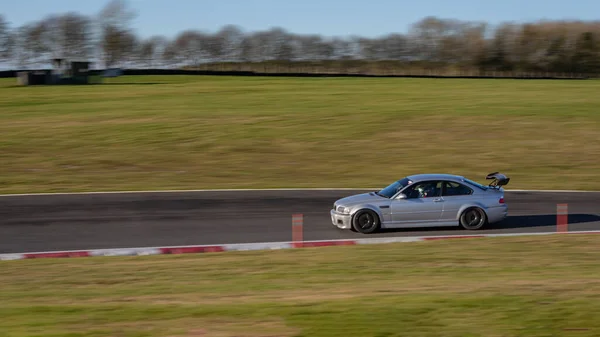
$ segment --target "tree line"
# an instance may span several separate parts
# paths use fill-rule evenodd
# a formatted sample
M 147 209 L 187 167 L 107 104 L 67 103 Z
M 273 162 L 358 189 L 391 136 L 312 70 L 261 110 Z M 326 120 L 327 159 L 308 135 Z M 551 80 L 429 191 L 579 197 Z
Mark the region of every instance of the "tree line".
M 280 67 L 292 64 L 329 64 L 338 67 L 350 67 L 357 62 L 383 63 L 390 67 L 408 67 L 417 65 L 422 69 L 430 71 L 452 68 L 467 71 L 552 72 L 600 74 L 600 21 L 540 21 L 521 24 L 506 22 L 494 27 L 487 23 L 428 17 L 414 23 L 406 33 L 392 33 L 375 38 L 357 36 L 333 37 L 294 34 L 282 28 L 275 27 L 265 31 L 246 32 L 236 25 L 227 25 L 212 33 L 194 29 L 185 30 L 173 37 L 157 36 L 142 38 L 137 36 L 131 22 L 135 15 L 125 0 L 111 0 L 97 15 L 87 16 L 73 12 L 52 15 L 14 28 L 4 16 L 0 15 L 0 59 L 14 69 L 30 69 L 46 65 L 52 58 L 85 59 L 98 60 L 102 68 L 152 68 L 197 67 L 208 64 L 248 64 L 265 63 L 276 64 Z

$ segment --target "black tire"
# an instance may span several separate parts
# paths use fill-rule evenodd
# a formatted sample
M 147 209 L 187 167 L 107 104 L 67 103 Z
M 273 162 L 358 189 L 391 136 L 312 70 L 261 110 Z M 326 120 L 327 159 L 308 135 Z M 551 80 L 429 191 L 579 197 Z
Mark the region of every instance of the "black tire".
M 380 220 L 377 214 L 370 210 L 359 210 L 354 216 L 352 222 L 352 226 L 355 231 L 364 234 L 369 234 L 379 230 L 380 226 Z
M 487 224 L 487 216 L 485 212 L 481 208 L 477 207 L 473 207 L 465 210 L 460 216 L 459 221 L 461 227 L 467 230 L 478 230 Z

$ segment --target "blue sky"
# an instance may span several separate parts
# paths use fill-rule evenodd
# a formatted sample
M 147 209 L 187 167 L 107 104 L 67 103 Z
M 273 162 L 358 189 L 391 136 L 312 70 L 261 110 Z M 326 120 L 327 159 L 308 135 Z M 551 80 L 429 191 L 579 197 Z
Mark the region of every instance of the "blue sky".
M 138 14 L 133 24 L 139 36 L 162 35 L 170 37 L 185 29 L 198 29 L 212 33 L 227 24 L 237 25 L 246 31 L 264 30 L 277 26 L 295 33 L 314 33 L 329 36 L 339 36 L 358 35 L 371 37 L 394 32 L 405 32 L 411 24 L 426 16 L 483 21 L 495 24 L 505 21 L 523 22 L 544 19 L 567 19 L 600 20 L 600 0 L 495 0 L 423 0 L 419 1 L 381 0 L 358 1 L 354 0 L 172 0 L 131 0 L 130 4 Z M 4 0 L 1 12 L 13 26 L 36 20 L 48 14 L 74 11 L 90 15 L 96 14 L 106 4 L 107 0 L 21 0 L 15 1 Z

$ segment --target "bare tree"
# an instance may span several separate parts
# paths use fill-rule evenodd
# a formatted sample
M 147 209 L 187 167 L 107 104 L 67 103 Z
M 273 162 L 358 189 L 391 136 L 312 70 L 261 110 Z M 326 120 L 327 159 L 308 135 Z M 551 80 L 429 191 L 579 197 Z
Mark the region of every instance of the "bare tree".
M 504 23 L 494 30 L 494 34 L 492 38 L 487 41 L 485 55 L 483 60 L 480 65 L 480 68 L 503 71 L 513 70 L 515 65 L 516 59 L 515 52 L 517 45 L 518 28 L 515 24 L 509 23 Z
M 239 27 L 232 25 L 227 25 L 222 28 L 216 33 L 216 38 L 220 40 L 221 56 L 221 60 L 227 62 L 235 62 L 241 60 L 241 51 L 244 35 L 243 31 Z
M 255 48 L 255 44 L 254 41 L 251 36 L 247 35 L 245 35 L 242 40 L 239 47 L 240 48 L 239 53 L 239 58 L 241 62 L 247 62 L 245 63 L 256 61 L 253 52 Z
M 297 52 L 298 59 L 304 60 L 311 61 L 323 60 L 331 58 L 335 55 L 335 50 L 332 44 L 325 41 L 322 36 L 316 35 L 303 35 L 296 37 L 298 41 L 298 47 Z
M 583 73 L 592 73 L 600 71 L 600 46 L 597 35 L 593 32 L 588 31 L 581 33 L 577 41 L 576 47 L 573 59 L 575 71 Z
M 52 15 L 35 24 L 31 32 L 39 52 L 45 59 L 49 60 L 52 58 L 65 58 L 72 59 L 77 58 L 86 59 L 90 57 L 92 53 L 91 34 L 91 20 L 84 16 L 74 13 L 67 13 L 63 15 Z
M 47 55 L 48 49 L 48 44 L 44 39 L 44 33 L 46 29 L 44 22 L 35 22 L 22 26 L 19 36 L 19 46 L 21 49 L 21 58 L 20 63 L 35 66 L 42 65 L 50 61 Z
M 357 54 L 357 52 L 354 43 L 350 39 L 346 39 L 339 37 L 333 37 L 330 43 L 333 53 L 332 58 L 338 60 L 348 60 L 354 58 Z
M 406 60 L 410 54 L 410 41 L 405 35 L 401 34 L 393 33 L 378 39 L 382 45 L 381 49 L 383 58 L 389 60 Z
M 257 62 L 269 60 L 269 36 L 267 32 L 254 32 L 256 33 L 247 34 L 242 42 L 241 47 L 241 57 L 244 61 L 249 62 Z
M 169 42 L 165 37 L 159 36 L 154 36 L 139 42 L 138 55 L 137 59 L 140 64 L 146 67 L 151 68 L 161 65 L 164 58 L 165 52 Z
M 168 50 L 171 57 L 171 60 L 177 64 L 188 66 L 197 66 L 201 63 L 205 56 L 205 34 L 196 30 L 188 30 L 178 34 Z
M 204 54 L 206 58 L 205 62 L 218 62 L 223 60 L 224 48 L 224 41 L 219 35 L 202 34 L 200 38 L 202 39 L 201 43 Z
M 9 25 L 4 16 L 0 14 L 0 61 L 8 61 L 12 59 L 13 53 L 14 41 L 13 32 L 11 32 Z
M 42 47 L 40 45 L 40 39 L 41 33 L 37 28 L 35 23 L 27 23 L 17 28 L 12 35 L 12 49 L 13 63 L 18 67 L 16 68 L 26 69 L 30 67 L 36 67 L 40 57 Z
M 93 51 L 92 38 L 92 23 L 90 18 L 76 13 L 67 13 L 59 18 L 58 25 L 61 37 L 61 42 L 63 54 L 65 57 L 73 59 L 74 58 L 87 59 L 91 56 Z
M 108 67 L 115 67 L 122 66 L 129 61 L 134 61 L 135 59 L 137 43 L 137 39 L 135 35 L 128 31 L 120 30 L 116 27 L 109 26 L 104 30 L 104 34 L 102 42 L 102 46 L 105 65 Z
M 111 0 L 100 12 L 99 19 L 101 26 L 111 26 L 120 28 L 122 30 L 126 30 L 130 28 L 131 21 L 136 17 L 136 13 L 133 10 L 129 9 L 129 2 L 126 0 Z
M 122 64 L 127 61 L 132 61 L 135 56 L 135 47 L 137 39 L 130 27 L 131 21 L 136 15 L 133 11 L 129 9 L 127 0 L 111 0 L 101 11 L 98 18 L 100 29 L 100 45 L 102 57 L 106 66 L 111 67 Z
M 489 26 L 485 23 L 470 23 L 464 27 L 461 33 L 461 37 L 462 43 L 461 47 L 462 63 L 466 66 L 478 66 L 485 58 L 485 53 L 486 37 Z
M 292 47 L 291 41 L 293 40 L 293 36 L 288 32 L 284 29 L 280 27 L 275 27 L 264 33 L 266 34 L 264 37 L 267 43 L 267 49 L 266 53 L 267 59 L 282 61 L 290 61 L 294 59 L 294 51 Z
M 95 53 L 107 67 L 138 65 L 145 67 L 170 66 L 195 66 L 203 63 L 276 61 L 280 63 L 314 61 L 330 61 L 325 64 L 346 67 L 354 67 L 364 62 L 338 62 L 347 60 L 384 61 L 385 68 L 405 62 L 418 61 L 419 67 L 472 69 L 510 71 L 547 71 L 600 73 L 600 22 L 568 21 L 543 21 L 518 24 L 509 22 L 492 27 L 485 23 L 439 18 L 430 16 L 416 22 L 406 34 L 394 33 L 372 38 L 358 36 L 338 37 L 327 37 L 319 35 L 297 35 L 279 27 L 247 33 L 237 26 L 227 25 L 212 34 L 197 30 L 184 30 L 172 39 L 157 36 L 140 40 L 130 25 L 135 15 L 126 0 L 111 0 L 94 19 L 72 12 L 47 17 L 11 30 L 5 18 L 0 15 L 0 60 L 10 60 L 18 66 L 47 64 L 52 57 L 88 58 Z
M 440 58 L 442 41 L 441 41 L 445 34 L 447 29 L 447 23 L 440 19 L 435 17 L 427 17 L 412 25 L 409 35 L 412 41 L 413 49 L 412 53 L 420 60 L 431 61 L 438 61 Z

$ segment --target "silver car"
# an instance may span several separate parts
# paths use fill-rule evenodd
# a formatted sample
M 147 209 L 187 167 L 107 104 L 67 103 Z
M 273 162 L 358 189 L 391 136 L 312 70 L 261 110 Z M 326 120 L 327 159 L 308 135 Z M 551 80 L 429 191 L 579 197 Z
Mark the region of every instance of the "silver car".
M 502 186 L 507 185 L 510 179 L 497 171 L 486 176 L 492 182 L 486 186 L 461 176 L 446 174 L 423 174 L 407 176 L 378 191 L 350 196 L 336 201 L 330 213 L 333 225 L 341 229 L 350 229 L 365 234 L 374 232 L 382 228 L 403 228 L 445 226 L 459 226 L 469 230 L 477 230 L 489 223 L 499 222 L 507 217 L 508 209 L 504 199 L 504 190 Z

